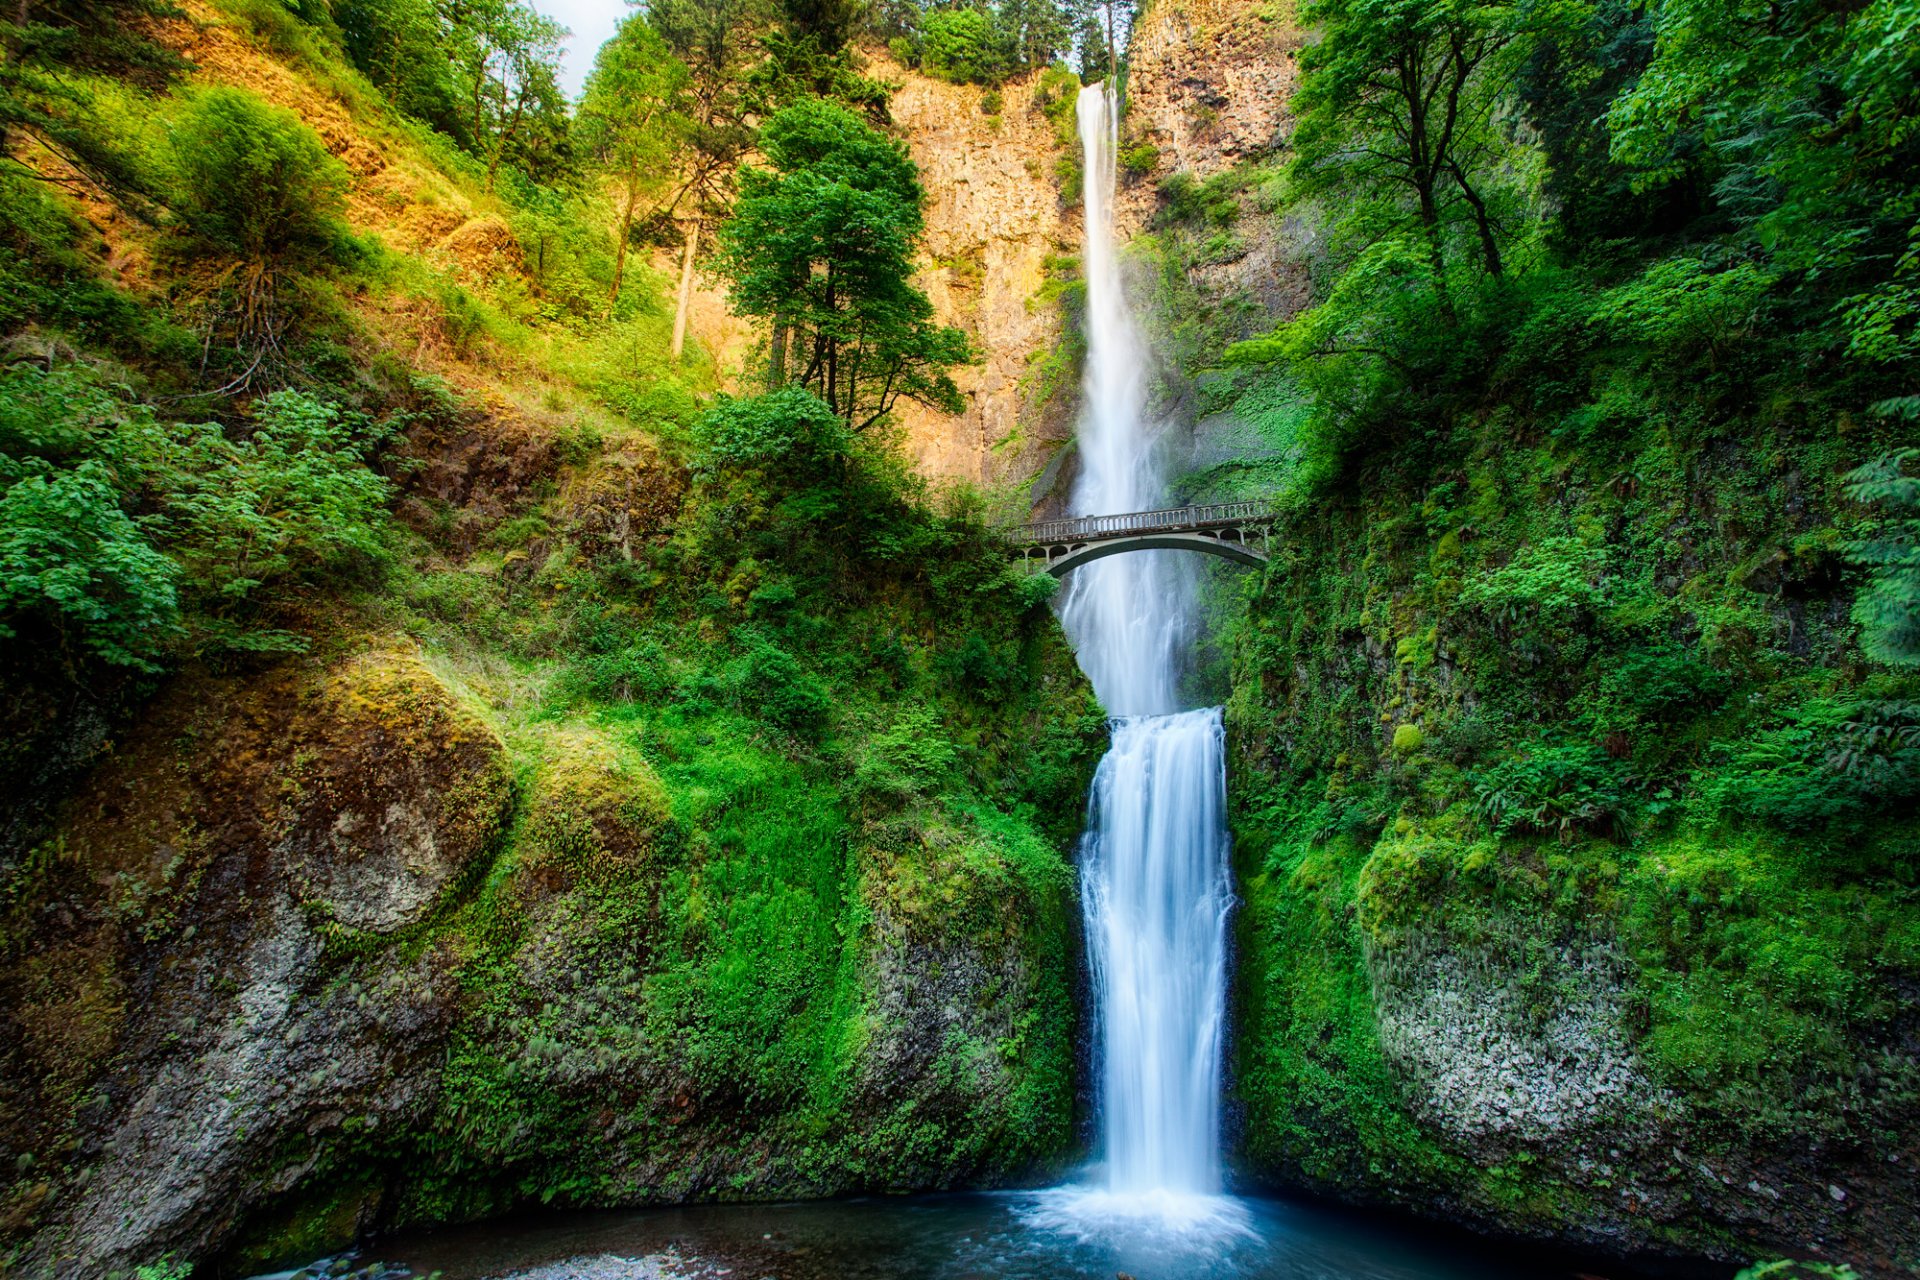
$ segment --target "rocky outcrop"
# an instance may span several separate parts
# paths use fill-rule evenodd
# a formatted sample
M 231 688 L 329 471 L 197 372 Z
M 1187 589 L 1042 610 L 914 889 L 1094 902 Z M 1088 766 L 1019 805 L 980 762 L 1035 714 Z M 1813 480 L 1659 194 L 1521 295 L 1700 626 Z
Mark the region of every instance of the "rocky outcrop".
M 1512 956 L 1488 947 L 1410 946 L 1400 951 L 1370 950 L 1369 965 L 1380 1044 L 1388 1060 L 1409 1086 L 1414 1105 L 1427 1123 L 1463 1143 L 1509 1139 L 1566 1143 L 1599 1130 L 1613 1143 L 1629 1132 L 1645 1136 L 1655 1120 L 1672 1117 L 1678 1108 L 1672 1095 L 1654 1083 L 1628 1038 L 1631 968 L 1615 947 L 1597 941 L 1586 946 L 1560 945 L 1543 951 L 1539 975 L 1519 974 Z M 1527 999 L 1529 975 L 1556 994 L 1545 1006 Z
M 346 1133 L 418 1121 L 434 1090 L 431 1069 L 455 1010 L 452 958 L 440 947 L 397 953 L 382 944 L 421 926 L 484 859 L 506 815 L 511 790 L 502 743 L 407 649 L 382 649 L 262 680 L 183 680 L 94 774 L 11 919 L 1 980 L 8 1023 L 0 1111 L 6 1168 L 21 1173 L 5 1198 L 14 1229 L 38 1219 L 24 1273 L 84 1277 L 123 1273 L 166 1252 L 198 1255 L 230 1234 L 254 1207 L 303 1183 L 319 1146 Z
M 1202 180 L 1280 149 L 1292 130 L 1290 99 L 1298 80 L 1297 57 L 1306 40 L 1285 0 L 1155 0 L 1139 18 L 1129 42 L 1126 127 L 1128 140 L 1154 148 L 1153 163 L 1141 169 L 1116 204 L 1120 226 L 1137 230 L 1151 220 L 1156 182 L 1179 172 Z
M 928 195 L 924 266 L 918 278 L 941 321 L 967 330 L 981 355 L 981 363 L 955 372 L 968 406 L 961 415 L 945 415 L 918 405 L 902 405 L 899 415 L 911 456 L 926 475 L 956 477 L 987 485 L 1029 483 L 1072 432 L 1071 405 L 1044 399 L 1030 376 L 1034 361 L 1062 342 L 1063 318 L 1057 305 L 1038 296 L 1048 279 L 1048 258 L 1078 252 L 1078 211 L 1063 206 L 1054 172 L 1059 151 L 1052 125 L 1035 101 L 1035 76 L 1018 77 L 995 91 L 929 79 L 878 57 L 869 73 L 899 84 L 889 108 L 920 170 Z
M 159 1258 L 224 1258 L 244 1272 L 314 1257 L 378 1226 L 472 1217 L 546 1199 L 610 1206 L 990 1185 L 1052 1167 L 1073 1139 L 1072 879 L 1064 856 L 1027 829 L 983 825 L 917 805 L 848 825 L 757 795 L 737 819 L 700 790 L 676 794 L 630 739 L 586 723 L 532 725 L 516 738 L 518 803 L 502 742 L 412 650 L 394 644 L 262 676 L 182 679 L 86 783 L 15 896 L 0 939 L 0 1167 L 15 1175 L 0 1199 L 22 1277 L 120 1277 Z M 781 864 L 738 848 L 743 828 L 792 845 Z
M 1130 41 L 1124 144 L 1130 159 L 1116 204 L 1116 223 L 1125 234 L 1155 229 L 1161 221 L 1164 183 L 1173 180 L 1204 184 L 1252 163 L 1282 160 L 1294 124 L 1289 103 L 1298 83 L 1298 56 L 1307 39 L 1285 0 L 1155 0 L 1140 17 Z M 1315 229 L 1295 215 L 1276 212 L 1240 191 L 1236 224 L 1226 243 L 1211 243 L 1186 266 L 1190 285 L 1214 304 L 1241 297 L 1268 324 L 1298 312 L 1309 300 L 1308 263 L 1316 250 Z

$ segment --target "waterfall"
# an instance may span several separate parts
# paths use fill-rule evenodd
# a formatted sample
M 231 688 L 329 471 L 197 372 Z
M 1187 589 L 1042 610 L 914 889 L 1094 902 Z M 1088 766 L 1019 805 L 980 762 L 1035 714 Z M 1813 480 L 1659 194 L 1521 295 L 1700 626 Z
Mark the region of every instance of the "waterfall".
M 1181 710 L 1178 679 L 1196 617 L 1197 583 L 1190 554 L 1146 550 L 1111 557 L 1077 568 L 1062 599 L 1061 617 L 1081 664 L 1113 718 L 1111 746 L 1095 774 L 1081 856 L 1083 899 L 1099 1026 L 1102 1145 L 1108 1196 L 1148 1200 L 1163 1209 L 1169 1197 L 1208 1196 L 1220 1190 L 1219 1083 L 1230 885 L 1227 874 L 1223 734 L 1219 709 Z M 1163 431 L 1149 418 L 1146 353 L 1125 299 L 1112 224 L 1119 107 L 1108 86 L 1082 88 L 1076 110 L 1085 163 L 1086 356 L 1079 438 L 1080 473 L 1071 499 L 1075 514 L 1110 514 L 1148 509 L 1164 503 L 1169 463 Z

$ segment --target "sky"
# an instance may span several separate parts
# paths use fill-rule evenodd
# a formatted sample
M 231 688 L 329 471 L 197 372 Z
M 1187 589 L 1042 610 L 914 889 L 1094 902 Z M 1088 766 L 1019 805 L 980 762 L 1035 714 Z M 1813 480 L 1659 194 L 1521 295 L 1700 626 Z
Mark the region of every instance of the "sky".
M 625 0 L 531 0 L 532 7 L 569 28 L 571 32 L 560 74 L 560 82 L 571 98 L 577 98 L 601 44 L 611 37 L 617 22 L 632 10 Z

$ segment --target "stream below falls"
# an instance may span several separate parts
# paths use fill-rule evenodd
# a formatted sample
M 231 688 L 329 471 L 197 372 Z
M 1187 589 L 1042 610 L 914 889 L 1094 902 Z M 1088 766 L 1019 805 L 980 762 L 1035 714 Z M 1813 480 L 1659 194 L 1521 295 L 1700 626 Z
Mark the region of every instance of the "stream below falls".
M 440 1271 L 443 1280 L 655 1280 L 1114 1280 L 1119 1274 L 1141 1280 L 1521 1280 L 1574 1275 L 1567 1265 L 1357 1212 L 1258 1198 L 1222 1199 L 1219 1213 L 1201 1220 L 1129 1215 L 1062 1217 L 1052 1210 L 1053 1192 L 1012 1192 L 763 1205 L 707 1206 L 510 1220 L 388 1240 L 373 1255 L 424 1276 Z

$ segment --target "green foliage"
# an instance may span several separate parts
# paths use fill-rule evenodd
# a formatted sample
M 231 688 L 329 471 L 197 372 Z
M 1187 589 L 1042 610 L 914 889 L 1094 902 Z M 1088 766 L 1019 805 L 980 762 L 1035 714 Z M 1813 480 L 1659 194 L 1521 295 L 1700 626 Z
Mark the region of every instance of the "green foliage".
M 931 303 L 911 282 L 922 223 L 923 188 L 903 145 L 882 135 L 847 109 L 829 102 L 810 99 L 783 109 L 763 126 L 761 146 L 772 168 L 749 168 L 741 176 L 741 198 L 721 234 L 720 267 L 730 277 L 733 306 L 741 313 L 770 319 L 775 326 L 774 384 L 788 379 L 813 391 L 856 432 L 884 419 L 901 397 L 954 413 L 962 404 L 947 367 L 973 359 L 966 335 L 954 327 L 934 325 Z
M 169 1257 L 160 1261 L 136 1267 L 130 1280 L 188 1280 L 194 1269 L 191 1263 L 176 1261 Z
M 1920 480 L 1905 474 L 1903 465 L 1920 455 L 1920 450 L 1908 449 L 1890 454 L 1848 474 L 1848 495 L 1859 502 L 1879 504 L 1893 514 L 1872 537 L 1853 542 L 1848 549 L 1856 561 L 1872 570 L 1872 579 L 1854 601 L 1854 619 L 1864 627 L 1863 647 L 1876 659 L 1901 667 L 1920 666 Z
M 897 58 L 929 75 L 959 83 L 1000 84 L 1009 77 L 1031 69 L 1051 67 L 1074 46 L 1073 5 L 1056 0 L 999 0 L 944 7 L 907 6 L 891 23 L 909 33 L 890 37 L 888 46 Z
M 270 591 L 355 576 L 365 578 L 386 562 L 385 506 L 390 496 L 389 484 L 365 465 L 380 439 L 367 423 L 303 393 L 277 392 L 257 405 L 250 429 L 236 440 L 213 424 L 179 428 L 180 436 L 167 444 L 168 498 L 164 512 L 188 581 L 200 598 L 212 644 L 240 649 L 304 647 L 285 632 L 253 630 L 246 626 Z
M 693 114 L 699 106 L 691 92 L 689 71 L 647 21 L 638 15 L 623 20 L 612 39 L 601 46 L 580 104 L 578 135 L 619 187 L 620 219 L 612 297 L 617 301 L 636 216 L 642 199 L 658 201 L 683 167 L 683 153 L 695 137 Z
M 473 0 L 455 5 L 422 0 L 342 0 L 330 7 L 347 56 L 400 110 L 430 126 L 485 163 L 490 189 L 504 167 L 516 167 L 539 182 L 565 177 L 571 169 L 569 113 L 557 76 L 565 29 L 530 6 L 510 0 Z
M 344 231 L 340 224 L 347 182 L 345 167 L 329 155 L 313 131 L 292 113 L 270 105 L 244 90 L 216 86 L 194 93 L 172 131 L 172 159 L 179 191 L 173 205 L 188 235 L 214 252 L 253 264 L 268 265 L 321 257 L 331 252 Z
M 165 647 L 176 613 L 177 566 L 149 544 L 144 528 L 124 511 L 110 469 L 90 458 L 59 472 L 36 460 L 0 470 L 6 488 L 0 498 L 0 640 L 16 637 L 19 614 L 35 615 L 106 663 L 157 671 L 156 655 Z
M 993 24 L 990 14 L 979 9 L 965 7 L 929 12 L 922 20 L 921 67 L 930 74 L 959 82 L 976 81 L 991 83 L 1006 74 L 995 47 Z
M 1362 197 L 1351 221 L 1364 224 L 1363 236 L 1417 234 L 1431 269 L 1430 286 L 1445 293 L 1450 234 L 1464 221 L 1486 271 L 1497 276 L 1503 271 L 1499 178 L 1502 143 L 1495 126 L 1500 94 L 1510 84 L 1515 55 L 1524 45 L 1515 7 L 1440 0 L 1317 0 L 1302 15 L 1326 34 L 1303 53 L 1294 170 L 1307 191 L 1341 190 L 1345 198 Z
M 1853 1266 L 1812 1261 L 1777 1260 L 1759 1263 L 1741 1270 L 1734 1280 L 1859 1280 Z
M 1721 206 L 1782 269 L 1805 273 L 1814 295 L 1833 305 L 1852 356 L 1875 362 L 1911 361 L 1916 355 L 1915 290 L 1920 261 L 1912 252 L 1920 211 L 1912 190 L 1920 139 L 1907 123 L 1920 93 L 1920 52 L 1914 47 L 1912 6 L 1893 0 L 1836 10 L 1806 5 L 1776 20 L 1760 5 L 1678 0 L 1654 11 L 1654 51 L 1645 71 L 1613 101 L 1608 119 L 1613 157 L 1634 169 L 1638 187 L 1709 181 Z
M 818 397 L 803 388 L 788 388 L 761 396 L 742 399 L 723 398 L 695 427 L 696 466 L 710 474 L 745 471 L 757 472 L 762 485 L 786 487 L 825 477 L 842 465 L 853 446 L 853 437 L 843 419 Z
M 1856 829 L 1862 819 L 1896 810 L 1920 793 L 1920 727 L 1912 704 L 1861 704 L 1822 699 L 1789 710 L 1779 723 L 1758 730 L 1745 740 L 1721 746 L 1725 758 L 1702 785 L 1702 801 L 1708 813 L 1744 818 L 1790 830 L 1817 831 L 1843 821 Z
M 218 424 L 161 424 L 148 409 L 76 368 L 17 366 L 0 379 L 0 561 L 0 637 L 14 638 L 27 618 L 52 629 L 68 649 L 108 664 L 158 671 L 184 633 L 204 650 L 271 650 L 303 647 L 304 640 L 259 622 L 294 591 L 368 575 L 385 563 L 389 484 L 367 465 L 382 436 L 367 421 L 302 393 L 279 392 L 258 402 L 249 430 L 234 436 Z
M 148 20 L 175 12 L 165 0 L 21 0 L 0 21 L 0 46 L 7 54 L 0 66 L 0 182 L 25 175 L 30 182 L 44 176 L 15 155 L 15 139 L 36 142 L 99 189 L 146 214 L 157 191 L 135 140 L 116 129 L 126 121 L 100 110 L 104 86 L 115 81 L 149 92 L 165 88 L 188 64 L 149 36 Z
M 1607 830 L 1627 807 L 1627 782 L 1599 748 L 1587 743 L 1539 745 L 1478 772 L 1474 785 L 1477 810 L 1501 836 L 1517 831 L 1547 832 L 1568 836 L 1579 830 Z

